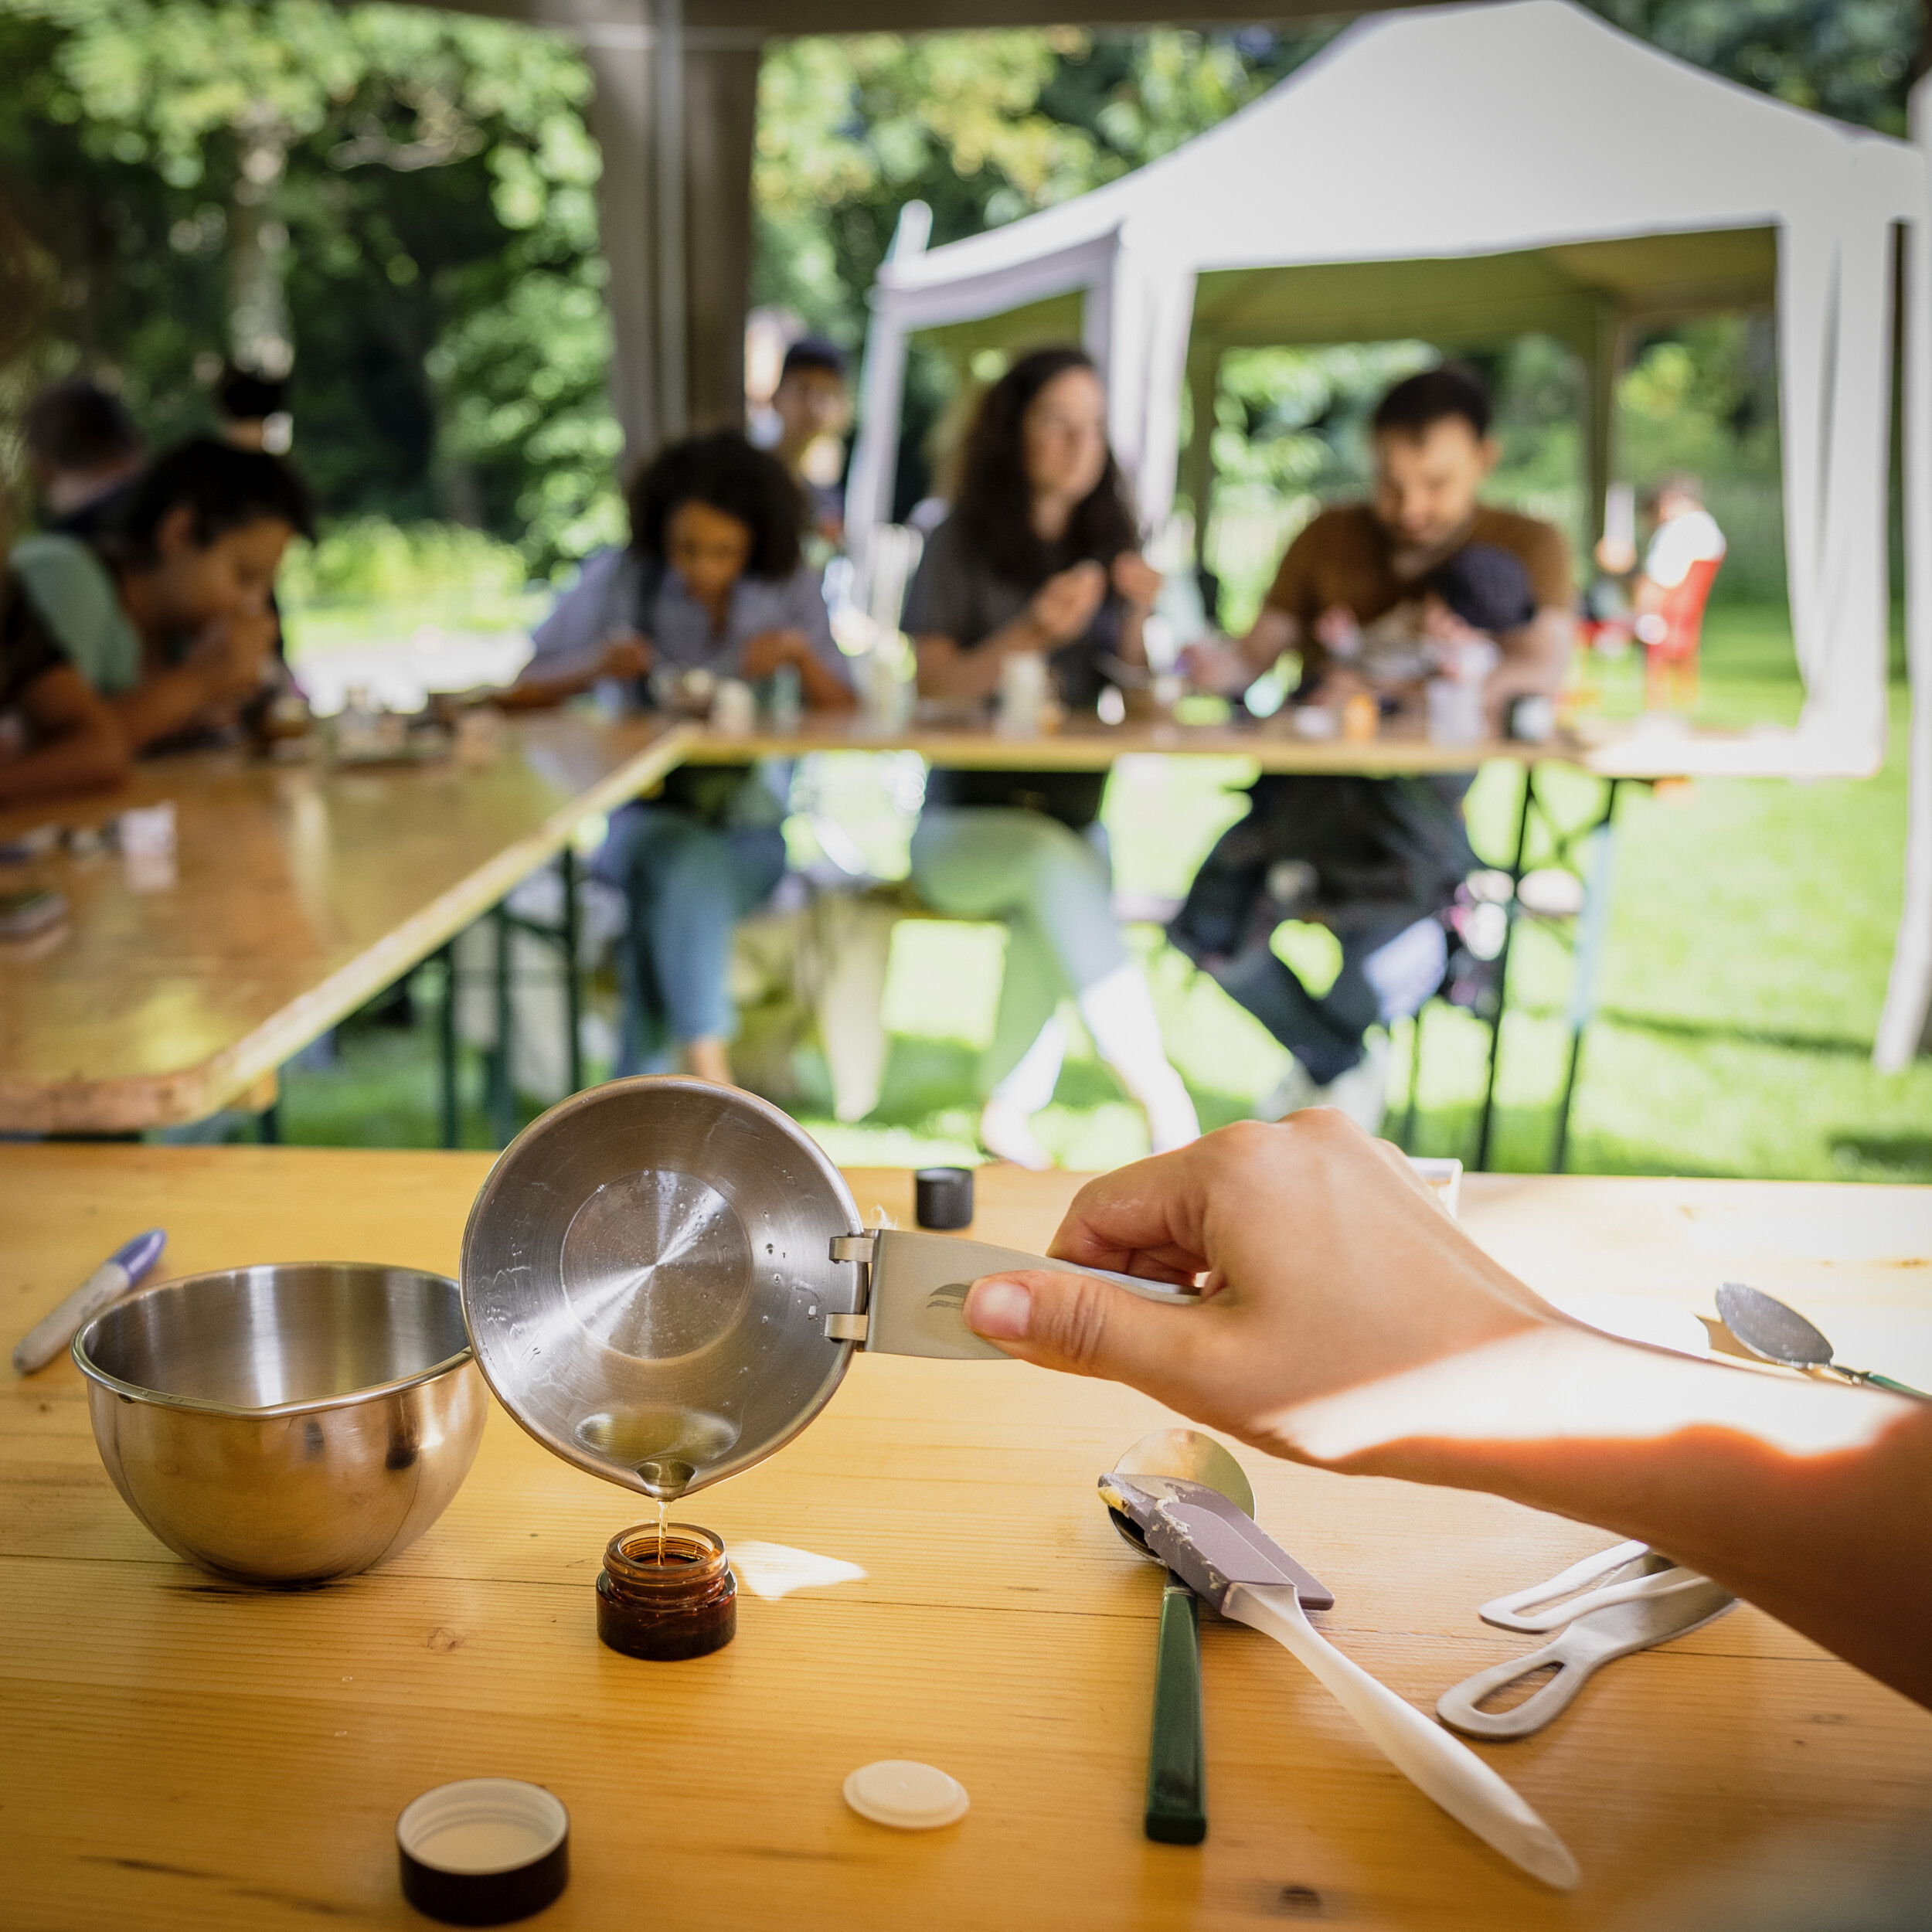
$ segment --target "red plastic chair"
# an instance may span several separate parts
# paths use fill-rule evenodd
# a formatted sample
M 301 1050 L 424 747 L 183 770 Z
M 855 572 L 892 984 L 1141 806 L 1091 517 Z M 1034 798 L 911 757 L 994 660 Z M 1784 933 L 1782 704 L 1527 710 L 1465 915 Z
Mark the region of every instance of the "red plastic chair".
M 1696 702 L 1702 624 L 1711 587 L 1723 560 L 1697 560 L 1679 583 L 1665 591 L 1658 610 L 1642 615 L 1581 620 L 1577 628 L 1585 648 L 1618 655 L 1634 641 L 1641 642 L 1646 651 L 1646 705 L 1651 709 L 1666 708 L 1675 697 L 1688 709 Z
M 1646 706 L 1651 709 L 1668 709 L 1675 704 L 1688 711 L 1696 702 L 1702 625 L 1711 588 L 1723 561 L 1721 558 L 1693 561 L 1681 582 L 1664 591 L 1658 608 L 1637 620 L 1635 634 L 1646 650 Z

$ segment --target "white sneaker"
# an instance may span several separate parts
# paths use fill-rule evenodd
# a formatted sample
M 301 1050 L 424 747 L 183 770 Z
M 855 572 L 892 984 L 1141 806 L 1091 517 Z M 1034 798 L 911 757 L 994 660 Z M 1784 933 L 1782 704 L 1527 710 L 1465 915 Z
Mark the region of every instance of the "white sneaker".
M 1386 1111 L 1387 1077 L 1391 1046 L 1387 1034 L 1377 1029 L 1368 1036 L 1361 1061 L 1325 1085 L 1318 1085 L 1300 1062 L 1292 1060 L 1281 1081 L 1255 1107 L 1255 1117 L 1277 1121 L 1308 1107 L 1335 1107 L 1372 1134 L 1379 1132 Z

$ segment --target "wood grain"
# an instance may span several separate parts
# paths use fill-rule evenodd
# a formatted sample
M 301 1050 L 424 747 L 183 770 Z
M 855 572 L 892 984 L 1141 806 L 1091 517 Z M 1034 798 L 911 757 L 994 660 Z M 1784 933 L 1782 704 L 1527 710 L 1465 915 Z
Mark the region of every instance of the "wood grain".
M 1750 1608 L 1602 1674 L 1551 1731 L 1484 1753 L 1563 1834 L 1585 1869 L 1582 1889 L 1558 1899 L 1505 1866 L 1399 1779 L 1283 1652 L 1242 1628 L 1204 1619 L 1210 1835 L 1200 1849 L 1150 1845 L 1138 1828 L 1159 1577 L 1120 1544 L 1093 1497 L 1094 1476 L 1165 1413 L 1134 1393 L 1008 1365 L 859 1359 L 825 1413 L 777 1458 L 696 1500 L 689 1512 L 726 1536 L 804 1546 L 863 1566 L 862 1582 L 743 1604 L 737 1642 L 696 1664 L 655 1667 L 604 1651 L 594 1639 L 590 1588 L 604 1540 L 638 1515 L 636 1501 L 549 1458 L 497 1410 L 473 1474 L 440 1523 L 386 1569 L 315 1593 L 230 1590 L 174 1560 L 124 1508 L 98 1464 L 72 1365 L 8 1384 L 0 1406 L 0 1923 L 19 1929 L 420 1925 L 397 1893 L 392 1826 L 403 1802 L 435 1782 L 492 1772 L 547 1783 L 572 1810 L 573 1880 L 546 1927 L 1257 1927 L 1301 1920 L 1406 1929 L 1760 1926 L 1798 1900 L 1899 1896 L 1932 1821 L 1932 1718 Z M 454 1270 L 463 1223 L 488 1156 L 296 1149 L 0 1147 L 0 1315 L 20 1332 L 129 1231 L 157 1220 L 172 1230 L 166 1272 L 323 1255 Z M 1781 1284 L 1839 1323 L 1862 1305 L 1928 1327 L 1932 1190 L 1467 1177 L 1464 1224 L 1513 1267 L 1549 1291 L 1622 1286 L 1707 1308 L 1709 1281 L 1777 1260 Z M 1470 1671 L 1530 1646 L 1477 1622 L 1475 1604 L 1604 1545 L 1604 1533 L 1483 1497 L 1324 1475 L 1243 1452 L 1264 1523 L 1336 1590 L 1330 1635 L 1419 1705 Z M 839 1801 L 846 1771 L 885 1755 L 937 1762 L 966 1783 L 974 1809 L 955 1829 L 905 1837 L 865 1824 Z M 1035 1248 L 1049 1240 L 1077 1179 L 983 1169 L 976 1236 Z M 910 1223 L 908 1175 L 852 1173 L 855 1199 Z
M 0 1131 L 117 1133 L 203 1117 L 247 1094 L 289 1057 L 453 937 L 562 849 L 580 821 L 655 784 L 678 757 L 674 734 L 652 726 L 610 726 L 562 714 L 511 729 L 502 753 L 484 763 L 366 770 L 267 766 L 231 754 L 206 754 L 141 764 L 129 788 L 101 798 L 0 814 L 0 838 L 56 816 L 66 825 L 95 825 L 130 806 L 172 799 L 178 812 L 177 877 L 162 889 L 140 889 L 140 878 L 114 856 L 53 857 L 0 873 L 9 885 L 27 878 L 59 889 L 71 904 L 66 925 L 28 946 L 0 946 Z

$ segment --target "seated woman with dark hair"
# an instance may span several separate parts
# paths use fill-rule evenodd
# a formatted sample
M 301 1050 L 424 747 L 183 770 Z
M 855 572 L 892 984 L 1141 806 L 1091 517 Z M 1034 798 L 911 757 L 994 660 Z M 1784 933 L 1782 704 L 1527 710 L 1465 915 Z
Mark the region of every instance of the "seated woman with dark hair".
M 816 577 L 801 560 L 801 505 L 783 465 L 733 432 L 721 432 L 670 446 L 641 471 L 631 489 L 631 544 L 595 556 L 534 637 L 536 655 L 501 701 L 511 709 L 555 703 L 602 680 L 621 681 L 639 706 L 651 705 L 653 681 L 696 670 L 756 684 L 791 666 L 808 707 L 842 711 L 855 702 Z M 628 894 L 631 924 L 623 957 L 626 1015 L 619 1073 L 668 1070 L 677 1059 L 700 1078 L 729 1082 L 728 1043 L 736 1029 L 726 985 L 734 925 L 770 893 L 783 874 L 788 764 L 679 767 L 658 797 L 627 806 L 614 816 L 596 869 Z
M 1106 397 L 1093 362 L 1079 349 L 1043 349 L 1023 357 L 985 394 L 968 434 L 957 502 L 929 543 L 908 596 L 904 624 L 915 639 L 920 694 L 951 701 L 990 701 L 1009 658 L 1043 657 L 1060 698 L 1070 706 L 1091 706 L 1106 683 L 1107 664 L 1145 665 L 1143 628 L 1161 580 L 1138 554 L 1137 521 L 1106 435 Z M 988 1090 L 981 1136 L 992 1152 L 1032 1167 L 1049 1164 L 1028 1122 L 1051 1098 L 1064 1046 L 1058 1002 L 1071 994 L 1099 1053 L 1145 1110 L 1155 1151 L 1180 1146 L 1199 1131 L 1190 1097 L 1165 1055 L 1148 988 L 1128 954 L 1112 913 L 1111 870 L 1098 822 L 1106 773 L 936 768 L 911 852 L 913 880 L 930 904 L 951 917 L 1005 920 L 1009 935 L 995 1037 L 981 1072 Z

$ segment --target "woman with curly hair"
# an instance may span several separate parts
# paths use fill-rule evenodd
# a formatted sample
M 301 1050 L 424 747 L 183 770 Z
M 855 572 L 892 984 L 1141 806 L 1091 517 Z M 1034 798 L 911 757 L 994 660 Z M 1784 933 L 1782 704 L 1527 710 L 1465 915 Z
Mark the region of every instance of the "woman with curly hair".
M 1105 393 L 1091 359 L 1071 346 L 1030 352 L 988 390 L 968 434 L 956 504 L 930 541 L 908 596 L 904 624 L 914 638 L 921 696 L 958 703 L 989 702 L 1010 657 L 1043 657 L 1062 702 L 1092 707 L 1114 665 L 1145 665 L 1143 628 L 1162 580 L 1139 555 L 1136 515 L 1107 437 Z M 1050 1164 L 1029 1121 L 1051 1098 L 1064 1048 L 1058 1003 L 1072 995 L 1097 1050 L 1146 1111 L 1156 1151 L 1191 1141 L 1199 1130 L 1186 1088 L 1165 1057 L 1149 990 L 1128 954 L 1112 913 L 1111 871 L 1099 818 L 1107 773 L 964 770 L 940 767 L 931 771 L 912 853 L 913 879 L 930 904 L 951 917 L 1004 920 L 1009 937 L 995 1036 L 981 1070 L 988 1088 L 981 1137 L 992 1153 L 1032 1167 Z
M 672 444 L 642 470 L 630 489 L 631 545 L 595 556 L 534 637 L 536 656 L 503 701 L 512 709 L 553 703 L 604 680 L 628 686 L 633 702 L 651 706 L 654 676 L 699 670 L 756 684 L 791 666 L 808 707 L 842 711 L 855 702 L 843 659 L 834 641 L 818 579 L 800 556 L 801 504 L 793 481 L 781 464 L 730 431 Z M 679 767 L 657 798 L 628 805 L 614 816 L 596 870 L 627 892 L 631 915 L 622 958 L 626 1017 L 618 1073 L 668 1070 L 678 1063 L 702 1078 L 730 1082 L 728 1045 L 736 1026 L 726 985 L 733 927 L 774 889 L 784 872 L 788 764 Z

